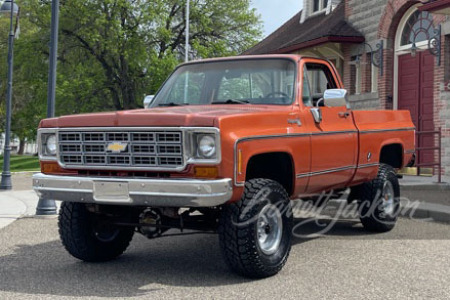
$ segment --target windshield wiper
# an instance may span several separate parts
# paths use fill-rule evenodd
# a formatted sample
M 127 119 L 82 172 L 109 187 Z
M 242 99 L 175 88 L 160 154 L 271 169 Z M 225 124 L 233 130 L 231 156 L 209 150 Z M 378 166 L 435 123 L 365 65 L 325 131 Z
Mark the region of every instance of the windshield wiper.
M 160 107 L 167 107 L 178 106 L 182 106 L 189 105 L 188 103 L 184 103 L 180 104 L 182 103 L 168 102 L 170 103 L 162 103 L 157 105 Z
M 211 104 L 247 104 L 251 103 L 247 100 L 230 99 L 229 99 L 225 101 L 212 102 Z

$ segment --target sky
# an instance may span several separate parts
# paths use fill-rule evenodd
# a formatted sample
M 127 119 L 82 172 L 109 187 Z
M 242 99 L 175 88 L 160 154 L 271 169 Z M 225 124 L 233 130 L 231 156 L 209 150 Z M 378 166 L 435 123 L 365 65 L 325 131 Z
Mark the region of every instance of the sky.
M 264 37 L 265 37 L 273 32 L 297 13 L 299 12 L 303 4 L 303 0 L 252 0 L 251 6 L 257 9 L 258 12 L 261 16 L 263 23 L 263 33 Z

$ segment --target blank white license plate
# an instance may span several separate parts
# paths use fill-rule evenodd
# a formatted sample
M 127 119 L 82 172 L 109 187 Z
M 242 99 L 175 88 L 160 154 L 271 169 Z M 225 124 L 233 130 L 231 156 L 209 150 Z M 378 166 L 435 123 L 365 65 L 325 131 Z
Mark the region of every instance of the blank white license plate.
M 126 202 L 130 202 L 128 182 L 107 182 L 100 181 L 94 182 L 93 191 L 93 196 L 94 200 L 99 201 L 103 201 Z

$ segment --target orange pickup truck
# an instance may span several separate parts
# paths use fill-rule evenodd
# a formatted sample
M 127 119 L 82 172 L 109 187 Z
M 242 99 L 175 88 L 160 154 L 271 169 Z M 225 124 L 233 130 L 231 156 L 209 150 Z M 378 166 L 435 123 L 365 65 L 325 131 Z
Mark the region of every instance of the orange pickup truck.
M 414 163 L 415 129 L 408 111 L 352 111 L 340 78 L 334 66 L 328 61 L 294 55 L 270 55 L 223 58 L 186 63 L 177 68 L 154 97 L 147 98 L 145 109 L 67 116 L 43 120 L 38 131 L 41 172 L 33 176 L 33 187 L 41 198 L 63 200 L 59 214 L 59 230 L 63 244 L 71 255 L 85 261 L 106 261 L 117 257 L 125 251 L 136 231 L 150 238 L 159 237 L 171 229 L 201 230 L 218 232 L 223 255 L 230 268 L 244 276 L 259 278 L 275 275 L 285 264 L 290 251 L 293 225 L 292 200 L 300 198 L 314 200 L 324 191 L 333 191 L 337 198 L 348 194 L 348 202 L 358 202 L 361 222 L 366 229 L 380 232 L 392 230 L 398 217 L 400 192 L 396 170 Z

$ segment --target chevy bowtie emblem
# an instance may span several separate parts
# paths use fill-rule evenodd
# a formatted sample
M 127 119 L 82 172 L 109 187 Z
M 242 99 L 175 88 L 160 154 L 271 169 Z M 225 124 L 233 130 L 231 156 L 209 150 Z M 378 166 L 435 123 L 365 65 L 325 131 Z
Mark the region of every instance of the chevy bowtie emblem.
M 107 146 L 107 151 L 110 151 L 115 153 L 119 153 L 125 151 L 127 147 L 127 145 L 126 143 L 114 142 L 113 143 L 109 143 Z

